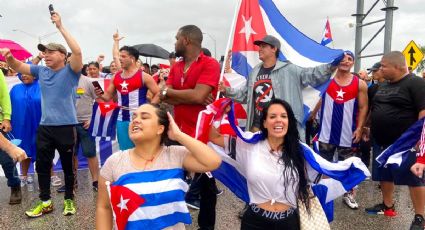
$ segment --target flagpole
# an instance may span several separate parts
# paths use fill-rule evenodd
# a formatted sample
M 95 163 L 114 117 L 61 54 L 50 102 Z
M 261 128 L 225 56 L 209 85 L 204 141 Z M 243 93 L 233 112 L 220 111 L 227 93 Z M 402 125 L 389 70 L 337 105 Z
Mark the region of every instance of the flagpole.
M 329 28 L 331 28 L 330 25 L 329 18 L 327 15 L 327 21 L 329 24 Z M 332 43 L 332 48 L 335 49 L 333 40 L 332 38 L 331 45 Z
M 230 29 L 227 43 L 223 62 L 222 67 L 220 72 L 220 76 L 219 81 L 220 82 L 223 80 L 224 72 L 226 64 L 226 62 L 228 58 L 228 51 L 230 48 L 231 41 L 232 35 L 234 32 L 236 26 L 236 22 L 238 13 L 241 3 L 242 0 L 238 0 L 234 11 L 234 15 Z M 216 101 L 218 99 L 220 95 L 220 91 L 219 90 L 216 97 Z

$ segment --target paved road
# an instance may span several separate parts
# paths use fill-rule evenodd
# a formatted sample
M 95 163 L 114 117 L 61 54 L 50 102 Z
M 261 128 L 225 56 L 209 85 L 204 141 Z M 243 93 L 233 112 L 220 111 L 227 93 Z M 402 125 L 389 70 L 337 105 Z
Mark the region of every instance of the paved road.
M 88 170 L 83 170 L 78 172 L 78 180 L 79 186 L 76 197 L 77 205 L 77 215 L 65 217 L 61 214 L 63 206 L 63 195 L 59 194 L 54 191 L 52 193 L 55 208 L 54 212 L 43 217 L 34 219 L 29 219 L 24 215 L 24 211 L 30 207 L 38 196 L 37 189 L 34 191 L 28 191 L 26 187 L 23 188 L 23 200 L 22 204 L 13 206 L 8 205 L 10 190 L 6 185 L 6 181 L 4 177 L 0 177 L 0 229 L 94 229 L 94 223 L 96 194 L 92 190 Z M 336 200 L 335 205 L 335 220 L 331 225 L 331 229 L 342 230 L 348 229 L 365 230 L 381 229 L 390 230 L 408 229 L 413 218 L 412 206 L 410 202 L 408 189 L 404 187 L 397 188 L 395 198 L 397 202 L 396 206 L 399 216 L 392 218 L 381 216 L 373 216 L 367 215 L 364 211 L 365 207 L 381 201 L 381 199 L 376 184 L 370 181 L 366 181 L 360 185 L 358 194 L 359 210 L 351 210 L 344 205 L 340 199 Z M 216 230 L 235 230 L 240 228 L 240 221 L 237 217 L 238 211 L 243 207 L 243 203 L 238 200 L 229 190 L 225 189 L 224 195 L 219 196 L 217 208 L 217 213 Z M 193 224 L 186 229 L 192 230 L 197 229 L 196 216 L 197 218 L 197 211 L 191 211 L 193 219 Z

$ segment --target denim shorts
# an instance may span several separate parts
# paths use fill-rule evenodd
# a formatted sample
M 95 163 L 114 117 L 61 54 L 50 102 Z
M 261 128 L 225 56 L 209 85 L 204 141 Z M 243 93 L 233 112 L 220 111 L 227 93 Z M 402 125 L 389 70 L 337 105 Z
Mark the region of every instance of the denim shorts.
M 76 125 L 77 136 L 77 140 L 76 149 L 75 153 L 78 154 L 80 145 L 81 145 L 82 152 L 85 157 L 90 158 L 95 157 L 96 155 L 96 144 L 94 139 L 87 130 L 83 128 L 82 124 L 77 124 L 79 125 Z

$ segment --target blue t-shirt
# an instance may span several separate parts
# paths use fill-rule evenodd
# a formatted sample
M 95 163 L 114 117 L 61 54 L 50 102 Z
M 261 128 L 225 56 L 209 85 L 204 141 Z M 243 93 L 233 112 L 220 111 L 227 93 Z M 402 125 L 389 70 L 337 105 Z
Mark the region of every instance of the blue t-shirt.
M 30 66 L 31 74 L 39 81 L 41 92 L 41 101 L 42 115 L 40 125 L 54 126 L 69 125 L 73 125 L 78 123 L 76 114 L 75 99 L 75 92 L 81 72 L 75 73 L 68 63 L 65 67 L 56 72 L 45 66 L 32 65 Z

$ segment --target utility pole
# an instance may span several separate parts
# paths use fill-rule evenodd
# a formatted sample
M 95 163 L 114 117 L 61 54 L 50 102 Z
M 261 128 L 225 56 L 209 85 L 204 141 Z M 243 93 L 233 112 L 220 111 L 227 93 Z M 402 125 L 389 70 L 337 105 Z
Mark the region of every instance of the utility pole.
M 357 3 L 357 9 L 356 14 L 351 15 L 356 17 L 356 22 L 355 41 L 355 55 L 354 72 L 358 72 L 359 71 L 361 67 L 361 63 L 360 56 L 362 44 L 362 28 L 363 28 L 362 24 L 364 16 L 364 0 L 358 0 Z
M 384 54 L 390 52 L 391 50 L 392 35 L 393 19 L 393 12 L 399 8 L 397 7 L 395 7 L 394 4 L 394 0 L 387 0 L 386 3 L 387 3 L 385 8 L 381 9 L 386 12 L 385 25 L 384 44 Z
M 375 0 L 375 1 L 366 13 L 364 13 L 364 0 L 357 0 L 357 9 L 356 14 L 351 15 L 356 17 L 356 24 L 355 47 L 355 58 L 354 71 L 357 72 L 361 69 L 361 59 L 369 57 L 381 56 L 385 53 L 391 52 L 392 29 L 393 21 L 393 11 L 399 8 L 394 6 L 394 0 L 389 0 L 383 1 L 385 5 L 385 8 L 380 9 L 386 12 L 385 18 L 365 23 L 363 22 L 364 20 L 378 3 L 381 0 Z M 382 53 L 364 55 L 363 52 L 367 47 L 378 35 L 385 27 L 384 44 L 384 49 Z M 381 26 L 375 34 L 368 40 L 362 48 L 362 27 L 374 24 L 381 22 L 385 22 L 385 24 Z

